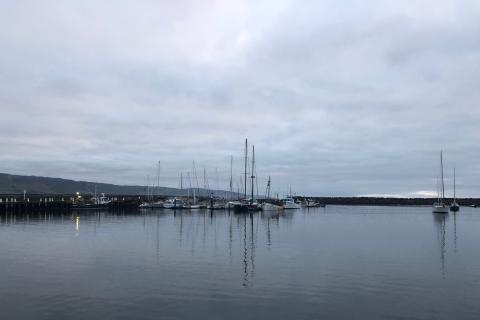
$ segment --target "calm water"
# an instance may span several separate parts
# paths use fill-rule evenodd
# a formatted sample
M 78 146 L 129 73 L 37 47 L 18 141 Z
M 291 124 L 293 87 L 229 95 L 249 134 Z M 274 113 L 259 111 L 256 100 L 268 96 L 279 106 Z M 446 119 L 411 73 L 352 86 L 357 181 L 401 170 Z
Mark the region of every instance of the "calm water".
M 175 213 L 163 210 L 120 214 L 97 212 L 62 215 L 0 216 L 0 319 L 295 319 L 333 318 L 338 319 L 480 319 L 480 209 L 462 208 L 460 213 L 445 218 L 433 215 L 428 208 L 330 206 L 324 209 L 303 210 L 277 215 L 255 214 L 251 216 L 217 212 Z

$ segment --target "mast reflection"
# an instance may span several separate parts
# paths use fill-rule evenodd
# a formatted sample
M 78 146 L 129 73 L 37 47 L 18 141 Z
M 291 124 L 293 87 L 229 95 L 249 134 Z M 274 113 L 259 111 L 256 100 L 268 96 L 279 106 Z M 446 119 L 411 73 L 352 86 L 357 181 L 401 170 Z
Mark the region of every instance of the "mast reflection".
M 440 246 L 440 253 L 441 265 L 442 275 L 445 279 L 445 271 L 446 249 L 446 221 L 449 215 L 443 214 L 434 213 L 433 215 L 437 228 L 437 238 L 439 242 Z
M 454 253 L 458 252 L 457 251 L 457 231 L 456 218 L 457 214 L 455 211 L 453 215 L 454 217 Z

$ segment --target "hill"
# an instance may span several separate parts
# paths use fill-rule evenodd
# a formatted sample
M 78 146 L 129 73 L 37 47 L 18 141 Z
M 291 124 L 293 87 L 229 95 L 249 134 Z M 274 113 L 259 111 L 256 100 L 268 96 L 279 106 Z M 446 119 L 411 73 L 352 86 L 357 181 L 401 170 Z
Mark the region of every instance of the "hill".
M 77 192 L 84 194 L 93 194 L 96 188 L 97 193 L 103 192 L 109 195 L 146 195 L 146 186 L 140 186 L 117 185 L 111 184 L 72 180 L 59 178 L 32 176 L 25 176 L 0 173 L 0 194 L 23 194 L 24 190 L 30 194 L 73 194 Z M 185 195 L 188 191 L 175 188 L 161 187 L 155 190 L 155 194 L 167 196 L 172 196 Z M 226 195 L 226 191 L 217 190 L 213 192 L 217 195 Z M 206 190 L 200 189 L 198 193 L 202 195 L 209 195 Z

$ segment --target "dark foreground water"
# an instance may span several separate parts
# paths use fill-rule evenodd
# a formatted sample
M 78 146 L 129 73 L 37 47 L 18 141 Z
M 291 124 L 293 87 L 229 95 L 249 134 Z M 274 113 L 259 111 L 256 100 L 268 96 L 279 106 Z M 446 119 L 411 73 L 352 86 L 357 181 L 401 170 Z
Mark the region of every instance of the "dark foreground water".
M 119 214 L 96 212 L 63 215 L 0 216 L 0 319 L 321 319 L 480 319 L 480 209 L 462 208 L 459 214 L 445 217 L 432 215 L 429 208 L 346 207 L 334 206 L 321 209 L 292 211 L 279 215 L 255 214 L 251 216 L 225 213 L 152 211 Z

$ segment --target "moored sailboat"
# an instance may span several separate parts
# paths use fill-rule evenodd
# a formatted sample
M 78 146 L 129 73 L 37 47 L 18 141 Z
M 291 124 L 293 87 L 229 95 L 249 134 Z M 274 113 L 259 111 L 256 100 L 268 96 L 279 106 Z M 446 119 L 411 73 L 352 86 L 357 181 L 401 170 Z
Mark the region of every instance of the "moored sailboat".
M 454 212 L 458 212 L 460 208 L 460 207 L 456 200 L 456 180 L 455 167 L 454 169 L 454 196 L 453 201 L 450 206 L 450 211 Z
M 449 210 L 449 209 L 445 202 L 445 194 L 444 181 L 443 160 L 443 153 L 441 150 L 440 155 L 440 168 L 441 170 L 440 189 L 438 192 L 438 198 L 436 202 L 433 204 L 432 213 L 448 214 Z
M 246 138 L 245 143 L 245 160 L 244 177 L 245 175 L 244 184 L 245 185 L 244 192 L 244 199 L 240 201 L 230 202 L 229 203 L 233 208 L 234 212 L 244 212 L 261 211 L 262 209 L 261 205 L 254 199 L 254 191 L 255 167 L 255 149 L 253 145 L 252 150 L 252 156 L 251 177 L 250 175 L 251 183 L 251 198 L 247 200 L 247 181 L 248 175 L 247 171 L 248 159 L 248 142 Z

